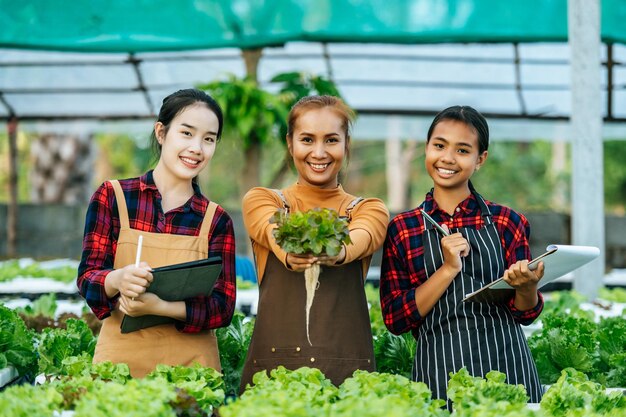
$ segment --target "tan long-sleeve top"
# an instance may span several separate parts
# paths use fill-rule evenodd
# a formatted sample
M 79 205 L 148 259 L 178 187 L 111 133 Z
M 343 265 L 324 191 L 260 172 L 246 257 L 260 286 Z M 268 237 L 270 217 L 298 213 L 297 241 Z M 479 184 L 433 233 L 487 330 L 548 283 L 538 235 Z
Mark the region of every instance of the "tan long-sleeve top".
M 258 187 L 251 189 L 243 198 L 243 220 L 248 233 L 252 240 L 252 247 L 255 255 L 258 280 L 262 280 L 270 250 L 287 268 L 286 259 L 287 254 L 276 243 L 272 234 L 275 224 L 270 224 L 269 220 L 277 210 L 283 207 L 283 203 L 280 197 L 272 190 L 265 188 Z M 350 235 L 352 243 L 346 246 L 346 256 L 343 263 L 349 263 L 355 260 L 362 260 L 364 279 L 367 273 L 372 255 L 383 243 L 389 219 L 389 212 L 381 199 L 369 198 L 360 202 L 352 211 L 352 219 L 349 225 Z M 292 211 L 306 211 L 317 207 L 333 209 L 344 215 L 347 207 L 356 197 L 345 192 L 341 186 L 333 189 L 322 189 L 296 183 L 282 191 Z

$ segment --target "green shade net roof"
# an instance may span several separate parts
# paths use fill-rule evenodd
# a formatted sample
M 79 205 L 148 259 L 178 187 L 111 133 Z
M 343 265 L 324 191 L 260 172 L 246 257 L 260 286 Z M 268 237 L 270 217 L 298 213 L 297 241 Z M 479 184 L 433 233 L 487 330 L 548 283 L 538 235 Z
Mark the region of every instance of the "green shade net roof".
M 232 0 L 197 0 L 193 1 L 151 0 L 23 0 L 0 0 L 0 47 L 101 52 L 135 52 L 280 45 L 290 41 L 402 43 L 514 42 L 567 41 L 567 0 L 345 0 Z M 602 0 L 602 39 L 607 42 L 626 42 L 626 2 L 619 0 Z
M 90 123 L 119 120 L 150 123 L 163 98 L 173 91 L 233 75 L 245 76 L 240 48 L 264 46 L 258 69 L 259 83 L 269 89 L 275 88 L 268 81 L 280 72 L 303 71 L 332 78 L 349 104 L 360 112 L 358 130 L 368 137 L 384 137 L 391 128 L 387 115 L 430 118 L 435 112 L 452 104 L 471 104 L 492 118 L 520 120 L 509 129 L 512 135 L 534 138 L 539 135 L 568 136 L 562 129 L 571 110 L 569 51 L 567 41 L 567 0 L 325 0 L 275 1 L 74 0 L 0 0 L 0 123 L 12 113 L 38 131 L 65 129 L 84 123 L 83 132 L 92 130 Z M 612 121 L 626 122 L 626 26 L 626 0 L 602 0 L 602 58 L 603 115 Z M 533 131 L 525 119 L 552 120 L 553 134 L 542 123 Z M 400 132 L 424 132 L 428 126 L 398 126 Z

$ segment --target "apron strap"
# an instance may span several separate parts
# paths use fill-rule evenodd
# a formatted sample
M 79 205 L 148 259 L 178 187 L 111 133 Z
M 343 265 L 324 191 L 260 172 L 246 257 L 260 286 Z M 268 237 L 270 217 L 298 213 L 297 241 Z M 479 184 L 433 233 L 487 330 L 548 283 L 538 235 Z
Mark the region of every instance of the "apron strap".
M 357 197 L 349 203 L 345 210 L 346 216 L 348 223 L 350 223 L 352 219 L 352 211 L 355 207 L 355 206 L 365 199 L 362 197 Z
M 111 180 L 109 181 L 113 188 L 115 193 L 118 209 L 118 213 L 120 221 L 120 225 L 122 229 L 129 229 L 130 227 L 127 207 L 125 197 L 122 189 L 120 184 L 118 180 Z
M 492 223 L 491 213 L 484 199 L 475 189 L 470 179 L 469 184 L 470 190 L 474 195 L 478 203 L 481 210 L 481 215 L 486 226 Z
M 282 201 L 283 204 L 284 214 L 288 214 L 290 210 L 290 206 L 286 199 L 286 198 L 283 193 L 282 190 L 278 189 L 270 189 L 276 194 L 277 194 Z
M 213 219 L 216 211 L 219 205 L 211 201 L 209 201 L 205 214 L 205 216 L 200 229 L 198 237 L 203 237 L 209 234 Z

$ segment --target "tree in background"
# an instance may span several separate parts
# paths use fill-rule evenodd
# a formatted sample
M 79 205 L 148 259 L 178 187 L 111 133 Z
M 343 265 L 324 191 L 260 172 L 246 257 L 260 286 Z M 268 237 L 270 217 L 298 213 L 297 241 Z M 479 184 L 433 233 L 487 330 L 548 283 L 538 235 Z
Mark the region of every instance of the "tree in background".
M 287 157 L 282 162 L 267 184 L 262 181 L 261 164 L 264 149 L 272 142 L 278 141 L 284 145 L 284 139 L 287 129 L 286 120 L 291 106 L 302 97 L 312 94 L 324 94 L 340 96 L 339 92 L 333 82 L 320 76 L 297 72 L 277 74 L 269 81 L 279 89 L 275 93 L 260 87 L 255 79 L 251 77 L 239 78 L 231 74 L 226 80 L 218 80 L 197 87 L 208 92 L 218 101 L 224 112 L 224 136 L 235 139 L 240 144 L 244 156 L 241 176 L 234 172 L 228 173 L 240 178 L 239 190 L 241 195 L 251 188 L 262 185 L 279 186 L 289 169 Z

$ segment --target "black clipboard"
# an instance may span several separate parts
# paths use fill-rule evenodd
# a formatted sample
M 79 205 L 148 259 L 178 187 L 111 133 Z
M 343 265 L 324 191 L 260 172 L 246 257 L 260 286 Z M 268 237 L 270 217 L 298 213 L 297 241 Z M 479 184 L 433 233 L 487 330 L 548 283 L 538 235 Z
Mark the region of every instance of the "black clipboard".
M 206 259 L 165 266 L 153 269 L 153 281 L 146 291 L 155 294 L 165 301 L 181 301 L 187 298 L 204 295 L 210 295 L 222 270 L 222 258 L 218 256 Z M 152 315 L 148 315 L 137 317 L 131 317 L 125 314 L 120 327 L 122 333 L 128 333 L 145 328 L 165 324 L 176 323 L 175 319 L 168 317 Z

